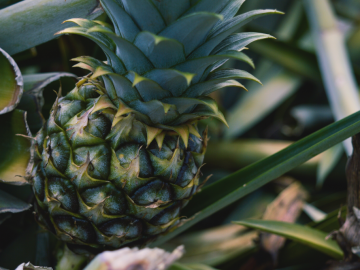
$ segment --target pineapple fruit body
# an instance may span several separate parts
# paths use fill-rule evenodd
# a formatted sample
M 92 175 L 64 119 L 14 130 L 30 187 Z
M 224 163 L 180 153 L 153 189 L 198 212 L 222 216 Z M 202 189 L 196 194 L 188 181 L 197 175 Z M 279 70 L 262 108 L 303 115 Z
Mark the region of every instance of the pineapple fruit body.
M 107 113 L 102 110 L 94 112 L 94 104 L 101 99 L 94 85 L 86 82 L 81 87 L 76 88 L 66 96 L 57 101 L 46 124 L 38 134 L 35 148 L 36 156 L 33 172 L 33 187 L 37 202 L 38 221 L 54 232 L 75 250 L 93 251 L 116 248 L 129 244 L 142 244 L 171 228 L 179 224 L 179 212 L 186 204 L 198 187 L 200 170 L 206 148 L 206 131 L 202 139 L 190 134 L 187 148 L 179 139 L 179 135 L 166 134 L 160 149 L 156 140 L 148 144 L 148 134 L 146 125 L 139 121 L 131 113 L 116 119 L 115 111 Z
M 100 46 L 107 58 L 105 62 L 86 56 L 75 58 L 76 66 L 90 71 L 89 75 L 80 79 L 73 90 L 63 97 L 59 95 L 43 128 L 38 132 L 34 146 L 33 166 L 29 178 L 33 186 L 36 202 L 37 220 L 64 241 L 76 252 L 85 253 L 136 245 L 141 246 L 179 225 L 181 220 L 180 211 L 198 190 L 200 173 L 207 145 L 207 132 L 198 130 L 197 121 L 210 117 L 226 122 L 215 101 L 206 95 L 228 86 L 244 88 L 237 80 L 244 79 L 258 80 L 246 71 L 220 68 L 230 59 L 237 59 L 252 64 L 251 60 L 240 51 L 252 41 L 270 36 L 256 33 L 232 34 L 244 24 L 253 18 L 277 11 L 267 10 L 247 13 L 235 16 L 244 0 L 100 0 L 102 6 L 113 23 L 114 27 L 103 22 L 80 19 L 72 19 L 68 21 L 77 25 L 63 30 L 60 34 L 78 34 L 88 38 Z

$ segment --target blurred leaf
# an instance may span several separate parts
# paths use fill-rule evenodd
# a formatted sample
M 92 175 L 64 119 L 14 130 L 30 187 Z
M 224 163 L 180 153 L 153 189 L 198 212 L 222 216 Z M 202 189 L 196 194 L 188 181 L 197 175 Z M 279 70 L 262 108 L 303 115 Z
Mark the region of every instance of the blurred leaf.
M 16 107 L 20 100 L 23 93 L 23 79 L 20 71 L 17 65 L 13 59 L 5 51 L 0 48 L 0 72 L 1 76 L 0 85 L 0 115 L 12 111 Z
M 57 37 L 55 33 L 69 26 L 68 24 L 62 25 L 63 21 L 73 18 L 80 18 L 93 19 L 99 16 L 104 11 L 100 7 L 98 1 L 94 0 L 54 0 L 50 1 L 46 0 L 26 0 L 0 10 L 0 37 L 7 37 L 0 39 L 0 46 L 11 55 L 25 50 L 41 44 Z
M 353 20 L 357 20 L 360 10 L 360 2 L 357 0 L 334 0 L 332 1 L 337 14 L 339 14 L 344 17 Z
M 28 210 L 31 206 L 31 205 L 24 202 L 0 190 L 0 214 L 8 212 L 12 213 L 16 213 Z
M 15 135 L 18 134 L 29 135 L 26 120 L 26 112 L 17 109 L 7 114 L 0 115 L 0 121 L 2 128 L 2 132 L 0 132 L 0 182 L 3 182 L 16 185 L 23 185 L 28 183 L 24 178 L 18 176 L 26 176 L 26 169 L 30 160 L 30 151 L 31 143 L 29 139 Z
M 299 48 L 295 46 L 290 43 L 284 42 L 277 40 L 263 40 L 260 42 L 254 43 L 248 46 L 251 50 L 261 55 L 262 57 L 267 58 L 282 66 L 288 70 L 293 72 L 297 75 L 299 75 L 312 80 L 316 82 L 320 82 L 321 75 L 318 67 L 315 55 Z
M 285 246 L 280 254 L 279 261 L 279 265 L 286 266 L 304 262 L 304 258 L 307 258 L 307 262 L 313 260 L 325 262 L 329 260 L 329 257 L 324 254 L 305 245 L 299 242 L 292 242 Z M 339 210 L 337 210 L 327 215 L 325 219 L 317 222 L 311 222 L 308 226 L 324 232 L 328 233 L 339 228 L 339 223 L 338 218 Z M 346 207 L 342 207 L 342 216 L 344 219 L 346 212 Z
M 250 220 L 238 221 L 233 223 L 245 226 L 255 229 L 283 236 L 287 238 L 310 246 L 326 254 L 331 256 L 336 259 L 343 259 L 343 252 L 336 242 L 331 239 L 325 240 L 327 234 L 321 231 L 308 227 L 302 225 L 289 223 L 285 222 L 265 220 Z
M 360 111 L 346 118 L 328 126 L 300 140 L 283 150 L 273 155 L 247 167 L 232 174 L 212 184 L 207 186 L 199 193 L 195 195 L 184 210 L 183 215 L 190 217 L 194 215 L 194 217 L 183 224 L 180 227 L 157 240 L 151 245 L 157 245 L 165 242 L 205 218 L 236 201 L 276 178 L 287 172 L 325 150 L 360 131 Z
M 163 245 L 161 247 L 167 250 L 171 250 L 180 245 L 184 245 L 186 252 L 179 262 L 187 264 L 192 263 L 200 263 L 213 266 L 218 265 L 234 258 L 237 258 L 243 254 L 245 254 L 256 248 L 255 244 L 252 240 L 258 235 L 255 231 L 247 232 L 245 227 L 235 225 L 231 224 L 194 232 L 179 236 Z
M 316 187 L 321 188 L 326 178 L 339 161 L 343 153 L 344 148 L 341 144 L 337 144 L 326 151 L 323 154 L 320 160 L 317 171 L 317 178 Z
M 277 39 L 281 40 L 282 41 L 290 41 L 294 36 L 301 23 L 303 13 L 301 1 L 293 1 L 290 5 L 289 9 L 286 11 L 285 16 L 281 22 L 281 24 L 278 28 L 275 35 Z
M 300 79 L 296 76 L 286 72 L 279 72 L 266 81 L 264 81 L 264 86 L 256 87 L 251 88 L 249 92 L 245 94 L 235 106 L 231 109 L 227 115 L 227 119 L 229 127 L 225 132 L 225 137 L 229 138 L 233 138 L 240 135 L 253 126 L 282 102 L 296 91 L 300 83 Z
M 296 137 L 300 136 L 305 132 L 312 130 L 317 130 L 321 127 L 328 125 L 334 121 L 333 115 L 329 106 L 316 104 L 317 105 L 301 105 L 295 106 L 290 110 L 289 114 L 294 122 L 296 123 L 286 124 L 282 127 L 282 133 L 288 136 L 296 136 Z
M 65 269 L 79 270 L 83 269 L 86 264 L 86 256 L 74 253 L 66 246 L 68 245 L 64 245 L 59 251 L 57 255 L 57 263 L 55 268 L 58 270 L 67 270 Z M 100 268 L 102 263 L 98 258 L 101 254 L 104 258 L 104 252 L 95 257 L 95 258 L 89 265 L 91 266 L 91 270 L 96 270 Z M 111 255 L 109 259 L 110 261 L 111 257 Z M 105 259 L 106 261 L 106 257 L 105 255 Z
M 210 141 L 207 150 L 204 163 L 211 167 L 216 167 L 225 169 L 236 170 L 257 162 L 264 158 L 268 157 L 282 150 L 291 145 L 294 141 L 269 140 L 257 139 L 238 139 L 233 141 L 225 141 L 225 140 L 214 142 Z M 322 155 L 324 154 L 322 153 L 318 155 L 290 171 L 294 174 L 307 177 L 311 176 L 312 177 L 316 175 L 316 171 Z
M 360 52 L 359 48 L 360 44 L 360 25 L 358 21 L 357 20 L 354 28 L 349 37 L 347 41 L 347 46 L 352 62 L 358 62 L 360 59 Z
M 16 268 L 15 270 L 52 270 L 52 268 L 50 267 L 35 266 L 30 263 L 30 262 L 26 263 L 23 263 Z
M 338 28 L 335 16 L 328 0 L 319 0 L 315 1 L 307 0 L 304 3 L 308 18 L 311 27 L 313 38 L 315 42 L 318 60 L 324 84 L 331 107 L 336 120 L 341 119 L 351 114 L 360 110 L 360 101 L 357 86 L 345 46 L 344 37 L 343 33 Z M 343 144 L 348 155 L 352 155 L 352 146 L 350 140 L 346 140 Z
M 304 189 L 299 182 L 295 181 L 283 190 L 273 202 L 269 204 L 263 216 L 263 220 L 270 220 L 294 223 L 300 215 L 304 201 L 309 195 Z M 260 244 L 264 250 L 266 250 L 272 257 L 274 262 L 278 261 L 277 260 L 279 250 L 282 248 L 285 242 L 285 238 L 281 237 L 277 235 L 266 233 L 260 233 Z
M 234 220 L 238 220 L 250 218 L 261 218 L 263 215 L 268 205 L 275 199 L 275 195 L 271 192 L 267 192 L 261 189 L 258 189 L 242 199 L 238 202 L 234 210 L 223 220 L 223 224 L 229 224 Z
M 77 77 L 75 74 L 64 72 L 53 72 L 51 73 L 44 73 L 25 75 L 23 76 L 24 82 L 24 88 L 25 92 L 30 92 L 37 91 L 42 89 L 51 83 L 63 77 L 72 77 L 76 78 Z
M 306 203 L 305 203 L 303 207 L 303 211 L 314 221 L 319 221 L 325 219 L 327 214 L 326 213 L 322 211 L 310 204 Z

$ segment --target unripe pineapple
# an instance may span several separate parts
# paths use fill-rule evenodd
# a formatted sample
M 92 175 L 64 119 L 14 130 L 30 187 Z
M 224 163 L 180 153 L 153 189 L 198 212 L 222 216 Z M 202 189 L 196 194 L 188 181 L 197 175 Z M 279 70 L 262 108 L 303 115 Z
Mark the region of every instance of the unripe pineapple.
M 270 36 L 256 33 L 232 34 L 250 20 L 258 16 L 277 12 L 267 10 L 250 12 L 234 17 L 244 0 L 100 0 L 101 4 L 113 23 L 114 28 L 102 22 L 79 19 L 68 20 L 78 25 L 59 32 L 83 35 L 97 43 L 105 53 L 107 61 L 103 62 L 90 57 L 79 57 L 73 60 L 80 62 L 75 66 L 90 70 L 90 74 L 79 81 L 74 89 L 64 97 L 58 97 L 51 111 L 50 118 L 36 136 L 34 166 L 30 177 L 35 195 L 38 221 L 52 231 L 71 248 L 79 253 L 92 252 L 132 245 L 142 245 L 180 224 L 180 212 L 198 189 L 200 172 L 207 144 L 207 133 L 197 129 L 197 121 L 211 116 L 226 123 L 214 100 L 206 96 L 216 90 L 229 86 L 243 87 L 236 79 L 258 80 L 245 71 L 220 68 L 229 59 L 237 59 L 251 63 L 250 59 L 240 51 L 252 41 Z

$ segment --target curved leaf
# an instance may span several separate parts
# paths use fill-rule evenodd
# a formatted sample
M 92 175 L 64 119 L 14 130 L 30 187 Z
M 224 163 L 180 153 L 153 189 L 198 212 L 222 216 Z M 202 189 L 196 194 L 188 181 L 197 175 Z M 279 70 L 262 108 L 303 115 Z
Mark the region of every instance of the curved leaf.
M 256 77 L 249 73 L 245 71 L 237 69 L 222 69 L 220 70 L 215 71 L 211 73 L 210 73 L 207 79 L 209 80 L 218 79 L 246 79 L 254 81 L 260 84 L 261 84 L 260 79 L 259 81 Z
M 0 190 L 0 214 L 7 213 L 15 213 L 22 212 L 28 210 L 31 206 L 31 205 L 26 203 L 11 195 L 7 194 L 7 193 Z
M 60 79 L 60 78 L 67 77 L 77 78 L 78 77 L 74 74 L 65 72 L 51 72 L 47 73 L 42 73 L 25 75 L 23 76 L 24 86 L 24 91 L 26 92 L 30 92 L 37 91 L 44 88 L 45 87 L 51 83 Z
M 171 98 L 166 98 L 161 101 L 166 102 L 164 103 L 175 105 L 177 110 L 180 114 L 183 114 L 191 111 L 191 108 L 195 107 L 195 106 L 200 104 L 204 105 L 210 109 L 213 113 L 217 113 L 218 111 L 218 107 L 216 101 L 209 97 L 202 97 L 202 99 L 198 99 L 185 97 L 169 97 Z
M 212 54 L 216 54 L 222 51 L 231 50 L 235 50 L 239 51 L 245 48 L 245 46 L 246 46 L 255 41 L 268 38 L 275 38 L 272 36 L 267 34 L 250 32 L 242 32 L 244 33 L 240 33 L 234 34 L 229 36 L 220 43 L 211 53 Z
M 17 109 L 23 110 L 27 112 L 27 120 L 29 127 L 32 132 L 37 132 L 42 126 L 44 122 L 44 119 L 41 111 L 44 104 L 43 92 L 43 88 L 44 88 L 51 83 L 65 77 L 76 78 L 76 75 L 70 73 L 62 72 L 54 72 L 52 73 L 45 73 L 26 75 L 23 76 L 24 82 L 24 93 L 19 104 L 18 103 Z
M 195 84 L 189 87 L 182 96 L 186 97 L 195 98 L 199 96 L 204 96 L 209 94 L 220 89 L 222 89 L 228 87 L 234 87 L 246 89 L 242 84 L 234 80 L 229 80 L 226 78 L 222 79 L 219 79 L 211 80 Z
M 108 64 L 112 66 L 115 71 L 120 74 L 122 74 L 126 73 L 126 69 L 125 69 L 124 65 L 116 54 L 113 52 L 112 47 L 111 40 L 101 33 L 94 33 L 88 32 L 88 29 L 81 27 L 70 27 L 56 33 L 57 35 L 62 34 L 75 34 L 83 36 L 90 39 L 96 43 L 103 51 L 106 56 L 107 56 Z
M 11 111 L 15 109 L 20 100 L 23 93 L 23 79 L 20 71 L 17 65 L 14 60 L 10 56 L 10 55 L 0 48 L 0 72 L 1 76 L 0 83 L 0 115 Z
M 29 135 L 26 120 L 26 112 L 19 110 L 15 110 L 9 113 L 0 116 L 0 122 L 2 126 L 2 131 L 0 134 L 0 182 L 4 182 L 9 184 L 20 185 L 29 184 L 24 178 L 18 176 L 25 176 L 28 164 L 30 160 L 30 150 L 31 144 L 30 140 L 16 135 L 17 134 Z
M 224 18 L 223 20 L 225 21 L 234 17 L 238 12 L 240 8 L 245 1 L 246 0 L 231 0 L 223 9 L 219 14 L 221 14 Z M 218 22 L 219 25 L 222 22 Z M 217 27 L 217 26 L 218 25 L 214 26 Z
M 252 62 L 244 53 L 236 51 L 227 51 L 217 55 L 210 55 L 210 56 L 193 59 L 191 59 L 183 63 L 174 66 L 174 68 L 179 70 L 179 71 L 191 73 L 196 74 L 196 75 L 193 80 L 194 83 L 198 82 L 206 69 L 213 64 L 218 62 L 222 60 L 234 59 L 236 60 L 248 62 L 250 64 L 252 64 Z M 212 66 L 210 71 L 218 67 L 216 67 Z
M 99 60 L 89 56 L 79 56 L 81 57 L 77 57 L 70 60 L 71 61 L 80 62 L 72 67 L 78 67 L 86 69 L 92 71 L 90 72 L 94 72 L 98 67 L 101 67 L 111 69 L 111 67 L 107 65 L 103 62 Z
M 206 42 L 195 50 L 188 58 L 197 58 L 209 55 L 212 50 L 221 42 L 227 37 L 236 31 L 242 26 L 254 19 L 265 15 L 274 14 L 284 14 L 276 10 L 254 10 L 237 16 L 225 21 L 221 23 L 214 29 L 212 31 L 208 37 Z
M 286 237 L 287 238 L 304 244 L 312 247 L 336 259 L 342 259 L 344 254 L 340 247 L 338 246 L 337 242 L 331 239 L 326 240 L 327 233 L 302 225 L 278 221 L 266 220 L 247 219 L 243 221 L 236 221 L 232 223 L 244 226 L 274 234 Z

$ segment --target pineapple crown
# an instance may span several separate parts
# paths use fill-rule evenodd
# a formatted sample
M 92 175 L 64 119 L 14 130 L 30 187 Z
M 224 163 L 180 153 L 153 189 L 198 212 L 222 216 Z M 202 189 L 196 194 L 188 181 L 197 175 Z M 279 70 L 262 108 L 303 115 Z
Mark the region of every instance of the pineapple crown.
M 242 52 L 246 45 L 256 40 L 272 37 L 266 34 L 249 32 L 243 33 L 234 33 L 251 20 L 267 14 L 282 13 L 275 10 L 255 10 L 236 16 L 244 0 L 100 0 L 101 5 L 113 23 L 113 27 L 101 21 L 81 19 L 72 19 L 65 21 L 74 23 L 78 26 L 66 28 L 56 34 L 77 34 L 87 37 L 100 46 L 107 58 L 106 63 L 87 56 L 78 57 L 72 60 L 79 62 L 75 66 L 90 70 L 92 74 L 77 83 L 77 87 L 89 82 L 96 86 L 101 95 L 94 103 L 93 113 L 100 110 L 116 110 L 115 120 L 131 113 L 148 127 L 150 137 L 155 138 L 164 130 L 178 133 L 186 144 L 189 133 L 200 137 L 193 125 L 199 119 L 210 117 L 216 118 L 227 124 L 225 119 L 214 100 L 207 96 L 212 92 L 227 87 L 245 88 L 237 79 L 248 79 L 261 83 L 252 74 L 241 70 L 220 68 L 230 59 L 244 61 L 253 66 L 252 60 Z M 69 94 L 81 98 L 78 91 L 73 91 Z

